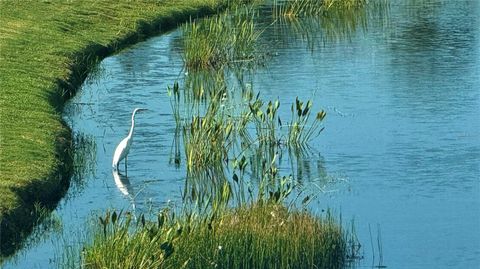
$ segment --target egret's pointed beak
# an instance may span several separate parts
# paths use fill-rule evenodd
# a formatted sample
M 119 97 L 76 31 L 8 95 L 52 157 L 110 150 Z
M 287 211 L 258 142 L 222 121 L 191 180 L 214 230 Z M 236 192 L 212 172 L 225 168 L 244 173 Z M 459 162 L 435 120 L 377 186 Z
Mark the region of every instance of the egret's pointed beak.
M 142 111 L 146 111 L 149 109 L 143 108 L 137 108 L 133 111 L 138 112 Z

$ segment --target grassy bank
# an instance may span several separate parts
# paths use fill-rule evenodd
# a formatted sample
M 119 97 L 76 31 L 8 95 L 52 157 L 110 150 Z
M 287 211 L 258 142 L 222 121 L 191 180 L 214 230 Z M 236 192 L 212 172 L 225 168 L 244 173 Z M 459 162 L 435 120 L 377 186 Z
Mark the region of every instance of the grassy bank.
M 35 204 L 48 206 L 56 203 L 68 186 L 68 174 L 71 164 L 70 129 L 62 122 L 61 111 L 65 100 L 72 96 L 96 61 L 126 46 L 153 34 L 169 29 L 191 17 L 206 15 L 214 12 L 223 5 L 221 0 L 177 0 L 155 1 L 86 1 L 0 1 L 0 87 L 1 91 L 0 102 L 0 230 L 1 256 L 7 255 L 17 248 L 17 243 L 31 229 L 37 214 L 33 210 Z

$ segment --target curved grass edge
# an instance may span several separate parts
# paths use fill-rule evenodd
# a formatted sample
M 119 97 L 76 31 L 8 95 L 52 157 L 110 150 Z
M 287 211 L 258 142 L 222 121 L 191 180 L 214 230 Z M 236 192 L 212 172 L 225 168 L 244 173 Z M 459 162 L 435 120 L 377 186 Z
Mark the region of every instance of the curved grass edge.
M 4 28 L 0 30 L 0 86 L 2 93 L 0 99 L 0 262 L 20 247 L 23 240 L 31 231 L 40 214 L 35 210 L 36 205 L 52 209 L 67 190 L 72 169 L 72 155 L 71 130 L 61 118 L 61 113 L 65 101 L 72 97 L 96 62 L 130 45 L 143 40 L 150 36 L 164 32 L 191 18 L 209 15 L 218 11 L 223 5 L 221 0 L 167 1 L 160 4 L 153 1 L 127 2 L 110 1 L 88 1 L 69 3 L 47 2 L 2 1 L 0 5 L 2 16 L 0 23 Z

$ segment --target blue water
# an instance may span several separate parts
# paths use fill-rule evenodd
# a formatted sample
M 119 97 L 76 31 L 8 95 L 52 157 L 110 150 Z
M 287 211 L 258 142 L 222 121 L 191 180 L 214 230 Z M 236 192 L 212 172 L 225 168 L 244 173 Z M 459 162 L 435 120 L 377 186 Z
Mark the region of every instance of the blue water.
M 311 190 L 321 193 L 311 206 L 314 213 L 329 208 L 341 215 L 345 224 L 353 219 L 364 257 L 358 264 L 359 268 L 383 265 L 392 268 L 480 268 L 480 3 L 475 0 L 393 2 L 388 16 L 383 20 L 372 18 L 366 27 L 330 38 L 321 27 L 307 27 L 308 37 L 279 22 L 267 29 L 261 39 L 273 57 L 251 77 L 251 83 L 264 100 L 280 99 L 282 116 L 289 116 L 289 105 L 297 97 L 314 100 L 314 109 L 324 109 L 328 112 L 324 132 L 310 143 L 314 152 L 298 161 L 300 169 L 295 173 L 322 188 Z M 53 268 L 57 258 L 76 235 L 84 235 L 83 226 L 94 213 L 112 207 L 141 211 L 179 201 L 185 175 L 185 166 L 176 167 L 170 160 L 175 126 L 166 89 L 175 81 L 183 78 L 181 51 L 181 31 L 175 31 L 136 45 L 102 61 L 99 74 L 87 81 L 65 109 L 65 117 L 77 136 L 84 137 L 94 145 L 82 151 L 87 158 L 79 164 L 88 168 L 85 172 L 74 177 L 71 190 L 53 213 L 62 225 L 42 236 L 33 234 L 30 245 L 5 264 L 5 268 Z M 128 186 L 112 178 L 111 159 L 115 146 L 127 133 L 130 126 L 130 114 L 134 107 L 145 107 L 151 110 L 138 115 L 133 147 L 128 160 Z M 282 171 L 287 171 L 291 168 L 286 165 Z

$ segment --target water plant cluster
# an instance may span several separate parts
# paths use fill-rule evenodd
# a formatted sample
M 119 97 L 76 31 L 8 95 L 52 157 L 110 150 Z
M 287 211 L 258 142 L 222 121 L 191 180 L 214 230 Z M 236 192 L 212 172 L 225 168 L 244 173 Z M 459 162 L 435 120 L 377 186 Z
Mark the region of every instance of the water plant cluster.
M 177 135 L 182 134 L 182 138 L 188 170 L 203 168 L 237 159 L 243 155 L 250 153 L 252 148 L 258 146 L 267 151 L 277 151 L 287 148 L 293 148 L 302 149 L 308 146 L 308 142 L 314 137 L 319 135 L 323 129 L 322 123 L 327 113 L 323 110 L 315 114 L 312 110 L 312 101 L 303 102 L 297 98 L 290 107 L 291 117 L 290 121 L 282 120 L 278 113 L 281 104 L 278 100 L 266 102 L 260 99 L 260 93 L 255 94 L 251 88 L 229 91 L 221 91 L 209 99 L 209 103 L 203 105 L 195 101 L 179 97 L 181 91 L 177 83 L 170 90 L 172 97 L 172 106 L 176 123 Z M 176 143 L 176 153 L 181 148 L 180 144 Z
M 184 26 L 184 59 L 187 70 L 220 69 L 227 65 L 231 65 L 241 63 L 250 63 L 256 60 L 257 51 L 256 42 L 261 32 L 255 28 L 254 20 L 258 13 L 252 8 L 239 7 L 235 9 L 214 17 L 208 20 L 194 21 Z
M 274 30 L 277 31 L 291 33 L 288 35 L 283 35 L 297 42 L 301 40 L 306 42 L 310 50 L 323 46 L 329 43 L 336 42 L 343 40 L 349 40 L 354 35 L 360 32 L 366 32 L 369 27 L 373 24 L 381 27 L 388 23 L 389 7 L 389 0 L 294 0 L 289 1 L 278 1 L 272 8 L 272 15 L 277 21 L 273 26 Z
M 366 6 L 370 2 L 367 0 L 292 0 L 288 1 L 282 1 L 274 5 L 275 10 L 277 15 L 281 15 L 287 17 L 313 16 L 324 15 L 329 12 L 338 11 L 345 11 L 362 8 Z
M 114 212 L 101 217 L 102 227 L 96 232 L 91 246 L 84 249 L 82 256 L 86 268 L 341 268 L 345 265 L 346 249 L 344 232 L 332 216 L 321 219 L 306 212 L 292 211 L 280 204 L 270 203 L 248 205 L 224 211 L 222 214 L 203 216 L 187 214 L 177 218 L 171 209 L 166 209 L 159 213 L 156 220 L 147 220 L 142 216 L 138 222 L 134 222 L 132 216 Z

